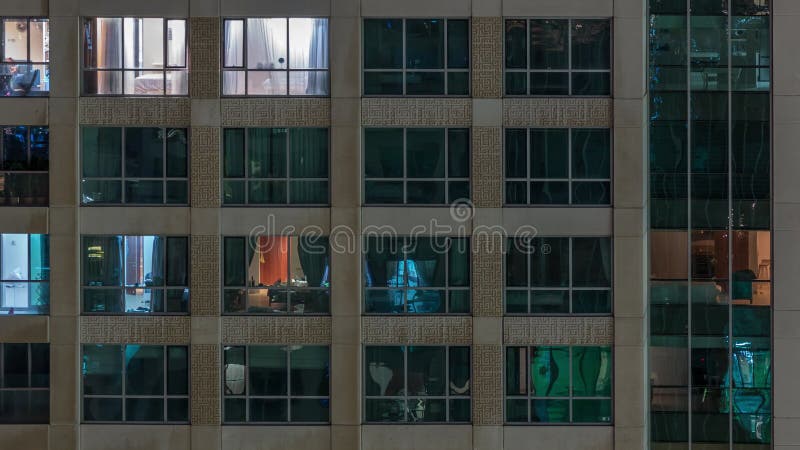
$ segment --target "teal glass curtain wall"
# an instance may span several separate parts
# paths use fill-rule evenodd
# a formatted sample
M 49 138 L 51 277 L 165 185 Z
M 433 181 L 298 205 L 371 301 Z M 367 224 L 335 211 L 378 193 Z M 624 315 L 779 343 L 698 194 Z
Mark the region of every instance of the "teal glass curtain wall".
M 649 0 L 649 63 L 650 301 L 649 358 L 651 449 L 732 449 L 765 450 L 771 447 L 772 424 L 771 289 L 770 20 L 768 0 Z

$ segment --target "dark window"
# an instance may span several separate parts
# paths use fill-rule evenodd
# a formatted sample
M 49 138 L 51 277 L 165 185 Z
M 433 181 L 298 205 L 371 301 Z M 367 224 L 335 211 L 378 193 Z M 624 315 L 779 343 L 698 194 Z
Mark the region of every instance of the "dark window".
M 0 424 L 47 424 L 50 420 L 50 357 L 48 344 L 6 343 L 0 345 Z
M 8 126 L 0 128 L 2 135 L 0 139 L 0 206 L 47 206 L 49 198 L 49 127 Z

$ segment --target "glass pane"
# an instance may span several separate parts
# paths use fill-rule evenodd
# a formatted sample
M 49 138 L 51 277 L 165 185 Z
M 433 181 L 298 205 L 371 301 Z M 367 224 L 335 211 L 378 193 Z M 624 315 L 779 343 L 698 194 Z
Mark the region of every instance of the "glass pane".
M 406 420 L 405 411 L 406 413 L 406 401 L 401 399 L 366 399 L 365 404 L 365 420 L 368 422 L 401 422 Z
M 531 401 L 531 422 L 556 423 L 564 423 L 569 422 L 569 400 L 561 400 L 539 399 Z
M 579 72 L 572 74 L 572 95 L 578 95 L 597 96 L 610 95 L 611 89 L 611 83 L 610 74 L 606 72 Z
M 324 346 L 303 346 L 292 350 L 290 355 L 291 361 L 291 396 L 329 396 L 329 375 L 330 371 L 329 348 Z
M 122 203 L 122 182 L 112 180 L 108 181 L 98 180 L 81 180 L 81 186 L 82 194 L 81 201 L 85 204 L 109 204 Z
M 2 374 L 3 388 L 22 388 L 31 387 L 28 377 L 28 365 L 29 363 L 28 344 L 12 344 L 8 343 L 3 345 L 3 370 Z
M 223 53 L 223 67 L 243 67 L 244 63 L 244 48 L 243 44 L 244 38 L 244 20 L 224 20 Z
M 324 205 L 329 203 L 328 188 L 328 180 L 322 181 L 290 181 L 289 189 L 290 193 L 289 202 L 292 204 L 315 204 Z
M 245 381 L 246 377 L 245 372 L 246 368 L 245 355 L 245 347 L 241 346 L 236 347 L 230 346 L 224 346 L 224 366 L 223 383 L 224 381 L 223 391 L 224 395 L 243 395 L 245 392 Z
M 572 292 L 572 314 L 610 314 L 612 310 L 612 299 L 611 292 L 606 290 L 581 290 Z
M 610 162 L 611 158 L 610 141 L 610 131 L 606 129 L 576 129 L 572 131 L 572 178 L 597 178 L 606 179 L 610 178 Z
M 328 162 L 328 141 L 329 143 L 328 130 L 325 128 L 300 128 L 291 130 L 290 137 L 291 146 L 290 151 L 291 157 L 289 175 L 295 178 L 327 178 L 329 173 Z
M 505 371 L 506 377 L 505 383 L 506 395 L 510 396 L 515 395 L 528 395 L 527 368 L 527 347 L 506 347 Z M 527 412 L 522 419 L 527 421 Z
M 164 395 L 164 347 L 156 346 L 127 345 L 125 348 L 125 360 L 126 380 L 125 391 L 126 395 Z
M 447 68 L 469 68 L 469 55 L 470 49 L 469 24 L 469 20 L 458 20 L 452 19 L 447 21 Z
M 290 72 L 289 83 L 289 95 L 304 95 L 325 96 L 329 94 L 329 75 L 327 71 L 318 71 L 294 71 Z
M 566 72 L 535 72 L 530 74 L 530 90 L 532 95 L 569 95 L 569 74 Z M 573 94 L 576 94 L 575 90 L 573 88 Z
M 440 178 L 445 176 L 445 129 L 438 129 L 410 128 L 406 130 L 406 153 L 407 177 L 412 178 Z
M 30 354 L 31 362 L 31 387 L 50 387 L 50 349 L 49 344 L 31 344 Z
M 167 67 L 183 67 L 187 66 L 186 57 L 186 20 L 167 20 Z
M 82 258 L 83 286 L 122 286 L 123 280 L 123 250 L 121 236 L 85 236 L 82 240 Z
M 408 378 L 407 382 L 408 395 L 444 395 L 446 382 L 445 378 L 446 366 L 445 347 L 434 347 L 414 346 L 408 348 Z
M 369 128 L 364 130 L 365 173 L 365 177 L 370 178 L 396 178 L 403 177 L 404 171 L 404 158 L 403 154 L 404 136 L 403 129 L 397 128 Z
M 169 286 L 188 286 L 189 283 L 188 276 L 189 269 L 188 264 L 188 255 L 189 251 L 188 238 L 182 237 L 168 237 L 166 240 L 166 264 L 167 268 L 166 273 L 166 284 Z M 156 274 L 160 271 L 155 270 Z
M 287 395 L 288 373 L 286 347 L 270 346 L 252 346 L 248 348 L 249 356 L 248 364 L 249 384 L 249 395 Z
M 189 422 L 189 402 L 188 398 L 169 398 L 167 401 L 167 421 L 172 422 Z
M 387 346 L 367 346 L 365 349 L 365 387 L 367 396 L 395 396 L 402 395 L 405 391 L 404 356 L 405 347 Z
M 164 20 L 160 18 L 133 18 L 127 17 L 122 19 L 124 31 L 123 38 L 124 43 L 123 50 L 124 68 L 162 69 L 164 65 Z
M 363 81 L 364 85 L 364 95 L 403 95 L 403 76 L 402 72 L 365 72 Z
M 188 176 L 188 160 L 187 129 L 166 129 L 167 139 L 167 167 L 166 171 L 167 177 L 184 178 Z
M 3 44 L 4 56 L 6 60 L 15 61 L 26 61 L 30 60 L 28 52 L 28 19 L 3 19 Z M 38 62 L 42 59 L 36 59 Z
M 530 177 L 535 178 L 564 178 L 568 177 L 568 160 L 569 156 L 568 151 L 568 141 L 569 137 L 567 129 L 530 129 L 530 149 L 531 156 Z
M 441 95 L 445 94 L 445 87 L 444 72 L 406 72 L 406 95 Z
M 569 291 L 535 290 L 531 292 L 531 314 L 567 314 L 570 312 L 569 297 Z
M 122 353 L 120 345 L 84 345 L 82 363 L 81 367 L 83 379 L 83 391 L 84 395 L 122 395 Z
M 248 183 L 248 204 L 285 204 L 287 201 L 287 187 L 285 181 L 252 181 Z
M 565 287 L 569 285 L 569 238 L 536 238 L 531 241 L 531 249 L 530 286 L 543 287 Z
M 572 257 L 573 286 L 590 287 L 610 287 L 611 283 L 612 262 L 611 247 L 611 242 L 610 238 L 573 238 L 572 247 L 573 254 Z
M 322 18 L 289 18 L 289 46 L 290 68 L 295 69 L 324 69 L 328 68 L 328 19 Z
M 611 24 L 609 20 L 603 19 L 584 19 L 580 20 L 574 19 L 572 23 L 572 69 L 610 69 L 610 59 L 611 55 L 610 46 L 610 32 Z
M 231 181 L 223 180 L 223 204 L 245 204 L 245 181 Z
M 166 198 L 165 200 L 167 204 L 178 204 L 185 205 L 189 203 L 188 190 L 188 181 L 170 181 L 172 180 L 166 182 Z
M 573 423 L 611 423 L 612 400 L 599 400 L 577 399 L 573 401 Z
M 505 79 L 505 87 L 507 95 L 526 95 L 528 92 L 528 73 L 519 71 L 521 72 L 506 72 Z
M 572 187 L 572 203 L 578 205 L 607 205 L 611 203 L 611 186 L 609 182 L 573 182 Z
M 290 420 L 293 422 L 317 422 L 324 423 L 329 422 L 330 418 L 330 403 L 328 399 L 299 399 L 293 398 L 291 401 L 291 416 Z
M 447 95 L 469 95 L 470 80 L 469 79 L 469 72 L 447 72 Z
M 169 346 L 167 349 L 167 395 L 188 395 L 189 391 L 188 376 L 188 351 L 187 347 L 179 346 Z
M 413 69 L 431 69 L 444 68 L 444 31 L 445 25 L 444 20 L 438 19 L 406 19 L 406 68 Z
M 164 186 L 163 181 L 148 181 L 143 180 L 139 181 L 125 181 L 125 203 L 140 204 L 158 204 L 164 202 Z
M 224 237 L 224 286 L 245 286 L 246 268 L 245 264 L 246 262 L 245 252 L 246 246 L 245 238 L 241 237 Z
M 83 402 L 83 410 L 84 420 L 89 421 L 122 421 L 122 398 L 88 398 L 84 397 Z
M 471 372 L 470 355 L 470 347 L 451 347 L 447 349 L 449 353 L 448 361 L 449 365 L 448 372 L 448 384 L 449 395 L 470 395 L 470 376 Z
M 365 19 L 363 24 L 364 30 L 364 69 L 378 69 L 399 68 L 403 68 L 403 21 L 400 19 Z
M 25 234 L 2 234 L 0 237 L 0 248 L 2 248 L 2 257 L 0 265 L 2 272 L 0 272 L 0 279 L 5 280 L 31 280 L 29 269 L 30 268 L 29 255 L 29 235 Z
M 505 416 L 506 422 L 528 422 L 528 400 L 524 398 L 520 399 L 507 399 L 505 403 L 505 409 L 506 407 Z
M 222 74 L 223 81 L 222 94 L 225 95 L 245 95 L 246 93 L 245 78 L 246 76 L 244 71 L 233 71 L 225 70 Z
M 527 21 L 520 19 L 505 20 L 505 67 L 509 69 L 515 68 L 522 69 L 527 69 Z
M 164 398 L 135 398 L 127 397 L 125 400 L 125 422 L 160 422 L 164 420 Z
M 531 396 L 540 397 L 563 397 L 569 395 L 570 381 L 569 366 L 570 364 L 569 347 L 530 347 L 530 391 Z
M 469 171 L 470 167 L 470 154 L 469 129 L 450 129 L 448 132 L 448 171 L 447 175 L 450 177 L 459 177 L 468 178 L 470 175 Z
M 288 68 L 287 18 L 247 18 L 247 68 L 252 69 L 265 69 L 270 70 Z
M 396 204 L 404 202 L 403 186 L 403 182 L 391 182 L 365 181 L 365 204 Z
M 251 71 L 247 73 L 247 95 L 264 95 L 269 96 L 288 95 L 288 87 L 287 72 L 283 71 Z
M 82 173 L 84 177 L 120 177 L 122 168 L 121 160 L 122 150 L 122 129 L 117 127 L 83 127 L 81 132 L 82 144 Z
M 567 69 L 569 61 L 568 32 L 569 34 L 568 21 L 563 19 L 539 19 L 541 20 L 530 20 L 531 36 L 531 42 L 530 65 L 530 69 Z
M 90 50 L 84 57 L 89 59 L 87 66 L 101 68 L 123 68 L 122 22 L 122 18 L 97 18 L 89 20 L 89 24 L 94 25 L 89 40 L 84 42 L 84 50 Z M 105 90 L 99 89 L 99 93 Z
M 288 130 L 284 128 L 250 128 L 248 132 L 248 176 L 257 178 L 276 177 L 282 177 L 286 176 L 287 166 Z
M 125 177 L 162 177 L 164 173 L 164 130 L 160 128 L 125 128 Z
M 610 397 L 612 390 L 612 382 L 611 377 L 613 366 L 611 358 L 611 351 L 610 347 L 572 347 L 572 395 L 578 397 Z

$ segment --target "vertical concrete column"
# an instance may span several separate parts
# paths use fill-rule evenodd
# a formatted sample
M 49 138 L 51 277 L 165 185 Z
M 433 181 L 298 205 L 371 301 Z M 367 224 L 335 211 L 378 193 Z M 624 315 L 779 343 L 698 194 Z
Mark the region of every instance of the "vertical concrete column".
M 50 157 L 49 170 L 50 199 L 49 220 L 50 248 L 50 346 L 51 370 L 50 409 L 51 425 L 49 433 L 49 444 L 51 449 L 67 450 L 78 449 L 80 445 L 79 423 L 80 385 L 78 328 L 80 319 L 78 206 L 79 190 L 79 151 L 78 146 L 79 130 L 77 116 L 80 84 L 79 71 L 80 52 L 79 47 L 80 25 L 77 0 L 49 0 L 50 49 L 50 94 L 48 109 Z
M 331 260 L 332 275 L 331 292 L 332 335 L 331 364 L 333 373 L 331 391 L 331 450 L 358 450 L 361 446 L 361 399 L 362 382 L 360 329 L 361 299 L 361 202 L 360 59 L 361 39 L 360 2 L 356 0 L 331 0 L 330 34 L 331 114 L 330 154 L 331 220 L 332 237 Z
M 647 180 L 646 121 L 647 96 L 646 87 L 647 48 L 646 25 L 646 0 L 614 0 L 613 75 L 614 82 L 613 97 L 613 132 L 614 278 L 615 368 L 614 372 L 615 390 L 614 403 L 615 449 L 647 448 L 648 437 L 647 424 L 648 399 L 646 338 L 647 322 L 647 277 L 646 262 L 647 237 L 646 228 Z
M 473 448 L 479 450 L 503 448 L 503 414 L 501 380 L 502 366 L 502 260 L 503 237 L 491 235 L 489 231 L 502 224 L 503 191 L 502 186 L 502 56 L 503 52 L 502 9 L 500 0 L 473 0 L 471 30 L 471 85 L 473 101 L 473 117 L 471 163 L 472 202 L 475 208 L 472 261 L 473 367 Z
M 221 198 L 220 59 L 220 44 L 221 23 L 218 0 L 191 0 L 190 5 L 189 32 L 189 76 L 191 105 L 190 158 L 191 254 L 190 265 L 191 358 L 191 450 L 219 450 L 221 446 L 221 382 L 220 378 L 221 356 L 221 306 L 220 302 L 221 246 L 220 236 Z
M 773 0 L 772 8 L 773 69 L 772 73 L 773 107 L 773 242 L 772 266 L 773 270 L 773 313 L 774 427 L 773 444 L 775 449 L 791 449 L 800 448 L 800 410 L 797 406 L 800 401 L 800 392 L 796 382 L 800 359 L 800 332 L 796 323 L 800 318 L 800 280 L 797 275 L 797 268 L 800 264 L 800 156 L 797 150 L 797 143 L 800 139 L 800 59 L 794 46 L 785 44 L 796 38 L 797 23 L 800 19 L 800 2 L 789 0 Z

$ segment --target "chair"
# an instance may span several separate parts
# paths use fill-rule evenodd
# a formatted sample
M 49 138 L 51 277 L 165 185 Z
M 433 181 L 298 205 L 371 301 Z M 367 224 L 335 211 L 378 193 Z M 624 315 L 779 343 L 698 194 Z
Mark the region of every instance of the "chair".
M 11 82 L 12 91 L 12 95 L 17 96 L 25 96 L 29 94 L 33 87 L 38 83 L 40 70 L 36 69 L 35 70 L 14 77 Z

